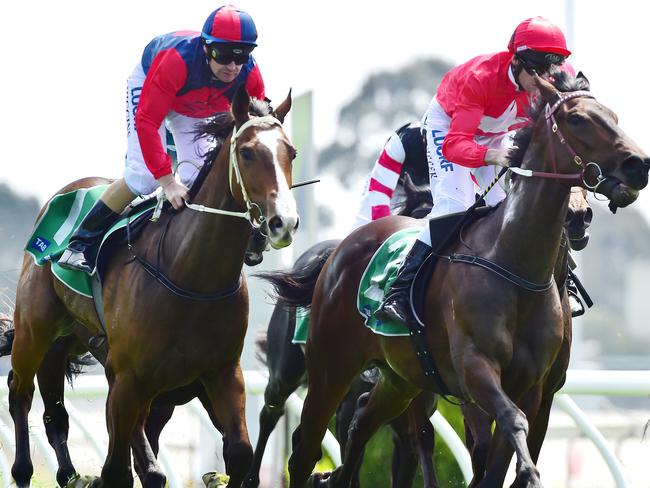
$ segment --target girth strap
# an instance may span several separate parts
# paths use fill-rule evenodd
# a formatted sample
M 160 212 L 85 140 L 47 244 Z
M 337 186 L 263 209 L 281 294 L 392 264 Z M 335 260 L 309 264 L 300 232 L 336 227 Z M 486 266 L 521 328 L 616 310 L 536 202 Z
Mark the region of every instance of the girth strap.
M 546 283 L 540 284 L 529 281 L 515 274 L 503 267 L 493 262 L 479 256 L 456 253 L 446 256 L 437 256 L 451 262 L 459 262 L 478 266 L 488 270 L 494 273 L 508 281 L 528 291 L 535 292 L 542 292 L 551 288 L 555 282 L 553 277 Z

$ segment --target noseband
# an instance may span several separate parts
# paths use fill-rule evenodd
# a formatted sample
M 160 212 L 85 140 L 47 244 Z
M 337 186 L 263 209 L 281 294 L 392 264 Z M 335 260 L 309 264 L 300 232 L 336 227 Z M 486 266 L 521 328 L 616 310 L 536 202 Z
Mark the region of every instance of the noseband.
M 553 172 L 544 172 L 529 170 L 510 166 L 509 170 L 518 175 L 529 177 L 538 177 L 543 178 L 571 180 L 583 184 L 586 188 L 595 193 L 598 188 L 606 179 L 599 165 L 595 162 L 589 162 L 585 164 L 583 160 L 572 147 L 562 133 L 556 121 L 555 114 L 559 107 L 569 100 L 580 97 L 595 98 L 591 92 L 583 90 L 563 93 L 559 98 L 552 106 L 548 103 L 546 104 L 545 113 L 548 143 L 550 148 L 551 160 Z M 561 144 L 563 144 L 571 156 L 575 164 L 583 168 L 579 173 L 566 174 L 557 172 L 557 162 L 553 140 L 553 134 L 556 134 Z M 586 172 L 589 167 L 593 167 L 597 168 L 596 183 L 590 184 L 586 178 Z

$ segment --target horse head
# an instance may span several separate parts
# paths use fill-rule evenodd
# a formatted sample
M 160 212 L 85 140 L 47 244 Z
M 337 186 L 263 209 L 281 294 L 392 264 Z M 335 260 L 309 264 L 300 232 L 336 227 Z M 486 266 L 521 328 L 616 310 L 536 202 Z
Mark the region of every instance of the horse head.
M 567 174 L 575 173 L 581 180 L 581 185 L 610 199 L 613 207 L 624 207 L 632 203 L 637 199 L 639 191 L 647 185 L 650 166 L 650 158 L 640 148 L 618 125 L 618 119 L 614 112 L 596 100 L 590 93 L 588 80 L 579 72 L 576 82 L 581 89 L 570 91 L 560 91 L 551 83 L 539 77 L 535 79 L 546 108 L 543 116 L 538 118 L 538 124 L 545 123 L 547 127 L 547 140 L 554 171 Z M 554 85 L 561 85 L 565 77 L 559 76 Z
M 403 179 L 404 197 L 403 201 L 400 201 L 397 207 L 398 214 L 408 216 L 415 218 L 424 218 L 430 213 L 432 206 L 432 200 L 430 188 L 429 184 L 416 185 L 409 174 L 405 172 Z
M 564 226 L 566 230 L 567 235 L 571 249 L 579 251 L 585 248 L 589 240 L 590 235 L 586 230 L 591 224 L 593 216 L 593 210 L 589 205 L 587 199 L 587 189 L 580 187 L 573 187 L 570 196 L 569 205 Z
M 263 234 L 267 236 L 272 247 L 279 248 L 287 246 L 291 243 L 299 222 L 296 203 L 290 188 L 292 183 L 292 163 L 297 153 L 283 129 L 282 124 L 286 115 L 291 107 L 291 92 L 272 115 L 257 117 L 250 115 L 251 100 L 243 84 L 236 92 L 232 105 L 232 112 L 235 122 L 235 126 L 230 144 L 230 156 L 235 175 L 231 175 L 231 185 L 234 197 L 247 207 L 253 214 Z

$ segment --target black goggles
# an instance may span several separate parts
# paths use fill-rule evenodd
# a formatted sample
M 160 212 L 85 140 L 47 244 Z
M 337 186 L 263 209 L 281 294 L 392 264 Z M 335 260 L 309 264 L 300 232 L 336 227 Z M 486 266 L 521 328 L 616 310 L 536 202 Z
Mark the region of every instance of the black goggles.
M 206 44 L 208 57 L 217 63 L 223 65 L 227 65 L 233 62 L 237 65 L 242 65 L 248 62 L 253 48 L 219 46 L 217 43 Z
M 520 54 L 517 54 L 517 58 L 522 64 L 528 73 L 533 74 L 532 71 L 542 74 L 549 72 L 552 67 L 561 65 L 564 61 L 565 57 L 559 54 L 528 50 Z

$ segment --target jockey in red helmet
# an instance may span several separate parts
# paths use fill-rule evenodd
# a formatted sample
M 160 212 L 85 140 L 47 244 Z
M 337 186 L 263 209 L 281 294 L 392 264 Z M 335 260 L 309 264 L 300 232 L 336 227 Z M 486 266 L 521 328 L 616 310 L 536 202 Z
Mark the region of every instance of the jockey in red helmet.
M 68 247 L 59 260 L 61 266 L 91 273 L 95 266 L 94 252 L 102 236 L 123 210 L 136 196 L 150 194 L 160 186 L 175 209 L 182 208 L 187 197 L 188 187 L 193 181 L 210 146 L 210 141 L 206 136 L 195 140 L 194 131 L 195 125 L 218 112 L 228 111 L 236 90 L 240 84 L 245 84 L 249 95 L 259 99 L 265 99 L 264 84 L 257 64 L 251 54 L 256 45 L 257 35 L 256 26 L 249 14 L 231 5 L 224 5 L 212 12 L 205 22 L 201 33 L 192 31 L 178 31 L 156 37 L 145 48 L 140 61 L 127 81 L 127 150 L 124 177 L 111 184 L 90 211 L 71 238 Z M 177 172 L 182 182 L 177 182 L 172 175 L 172 162 L 166 151 L 166 126 L 172 134 L 179 163 Z
M 487 188 L 502 166 L 507 166 L 512 132 L 529 122 L 528 114 L 532 95 L 538 92 L 533 75 L 546 75 L 553 67 L 560 66 L 571 53 L 567 47 L 565 37 L 559 27 L 543 17 L 534 17 L 521 22 L 512 34 L 507 51 L 478 56 L 452 69 L 445 75 L 422 120 L 427 143 L 427 155 L 433 203 L 429 219 L 468 209 L 475 201 L 475 183 L 482 189 Z M 418 268 L 431 251 L 431 239 L 427 225 L 405 259 L 396 279 L 377 314 L 380 319 L 405 322 L 411 320 L 409 287 Z M 486 196 L 487 205 L 494 205 L 505 197 L 504 189 L 496 184 Z

